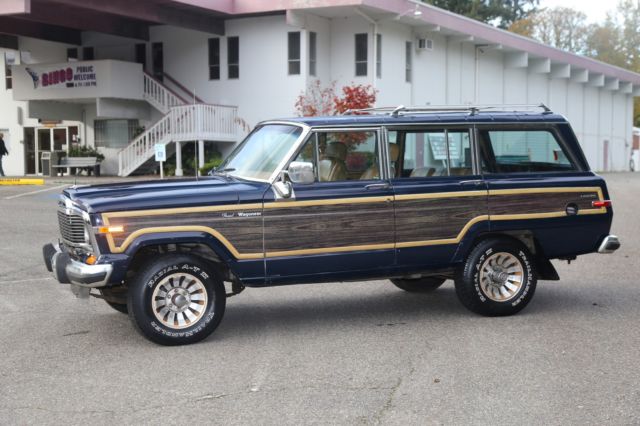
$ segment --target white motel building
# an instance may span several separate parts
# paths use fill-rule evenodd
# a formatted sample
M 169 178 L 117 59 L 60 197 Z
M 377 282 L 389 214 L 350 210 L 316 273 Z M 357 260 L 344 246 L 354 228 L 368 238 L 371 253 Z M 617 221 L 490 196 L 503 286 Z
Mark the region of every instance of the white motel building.
M 632 142 L 633 97 L 640 94 L 640 75 L 623 69 L 560 50 L 413 0 L 120 0 L 98 1 L 74 0 L 3 0 L 0 4 L 0 74 L 0 130 L 11 154 L 3 162 L 6 175 L 14 176 L 43 174 L 41 156 L 68 151 L 73 146 L 95 147 L 105 155 L 101 173 L 124 176 L 147 172 L 154 159 L 154 144 L 164 144 L 177 161 L 176 175 L 182 174 L 182 148 L 187 143 L 226 153 L 260 120 L 294 116 L 296 97 L 318 79 L 324 87 L 336 81 L 336 88 L 351 84 L 370 84 L 378 90 L 377 105 L 544 104 L 569 118 L 593 169 L 601 171 L 627 170 Z

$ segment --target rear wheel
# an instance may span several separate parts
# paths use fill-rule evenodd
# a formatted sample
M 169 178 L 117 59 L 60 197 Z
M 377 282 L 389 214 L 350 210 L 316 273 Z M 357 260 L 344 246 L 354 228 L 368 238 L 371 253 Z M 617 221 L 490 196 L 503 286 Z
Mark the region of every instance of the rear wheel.
M 537 276 L 534 265 L 534 260 L 527 248 L 518 242 L 507 239 L 495 238 L 482 241 L 474 247 L 463 266 L 458 272 L 455 284 L 457 296 L 464 305 L 472 311 L 485 316 L 503 316 L 515 314 L 524 308 L 530 301 L 534 294 L 537 281 Z
M 143 336 L 154 342 L 165 345 L 180 345 L 194 343 L 204 339 L 216 329 L 224 315 L 226 296 L 224 284 L 212 268 L 198 258 L 185 255 L 166 255 L 151 261 L 141 268 L 132 281 L 128 294 L 128 303 L 129 315 L 133 323 Z
M 395 286 L 403 290 L 408 292 L 425 293 L 431 292 L 435 290 L 441 286 L 446 280 L 445 278 L 433 277 L 423 277 L 414 279 L 410 278 L 396 278 L 390 280 Z

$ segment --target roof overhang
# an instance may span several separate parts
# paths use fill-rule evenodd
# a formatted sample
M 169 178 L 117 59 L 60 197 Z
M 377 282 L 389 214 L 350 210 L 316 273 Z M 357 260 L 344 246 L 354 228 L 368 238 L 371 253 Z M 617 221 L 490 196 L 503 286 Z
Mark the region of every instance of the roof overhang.
M 222 11 L 209 7 L 201 7 L 184 2 L 164 0 L 25 0 L 3 0 L 0 11 L 0 31 L 8 34 L 26 36 L 71 44 L 81 44 L 81 32 L 92 31 L 141 40 L 149 40 L 149 27 L 153 25 L 171 25 L 220 35 L 224 34 L 224 18 L 228 16 Z M 219 2 L 224 6 L 225 2 Z
M 574 74 L 584 79 L 582 74 L 595 75 L 601 74 L 610 81 L 609 87 L 617 87 L 613 79 L 619 80 L 621 88 L 625 82 L 640 87 L 640 74 L 612 65 L 546 45 L 531 39 L 415 0 L 260 0 L 227 0 L 214 7 L 224 8 L 224 12 L 232 16 L 256 14 L 276 11 L 295 12 L 306 12 L 329 18 L 357 15 L 359 10 L 378 23 L 393 20 L 415 27 L 417 31 L 436 32 L 460 41 L 504 51 L 508 61 L 530 64 L 539 72 L 550 73 L 553 78 L 573 78 Z M 208 2 L 204 0 L 175 0 L 181 3 L 204 6 Z M 422 13 L 418 15 L 412 13 L 417 9 Z

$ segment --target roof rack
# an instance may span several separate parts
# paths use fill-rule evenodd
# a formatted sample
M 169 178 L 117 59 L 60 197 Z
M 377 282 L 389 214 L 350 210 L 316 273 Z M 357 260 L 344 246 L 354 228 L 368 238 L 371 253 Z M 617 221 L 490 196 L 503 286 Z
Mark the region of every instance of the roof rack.
M 542 114 L 548 114 L 552 113 L 551 109 L 541 102 L 540 104 L 518 104 L 496 105 L 466 105 L 420 106 L 406 107 L 402 105 L 395 107 L 384 107 L 357 109 L 348 110 L 342 114 L 345 115 L 372 114 L 387 115 L 395 117 L 406 114 L 433 114 L 449 112 L 467 112 L 471 115 L 475 115 L 480 112 L 492 111 L 497 112 L 517 112 L 534 109 L 542 109 Z

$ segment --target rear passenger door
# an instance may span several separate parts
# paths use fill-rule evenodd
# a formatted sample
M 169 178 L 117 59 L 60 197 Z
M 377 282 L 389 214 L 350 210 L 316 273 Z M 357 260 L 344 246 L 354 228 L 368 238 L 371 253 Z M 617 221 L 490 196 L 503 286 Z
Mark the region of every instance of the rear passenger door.
M 424 267 L 446 267 L 466 235 L 471 231 L 476 232 L 488 229 L 487 194 L 486 186 L 476 166 L 476 150 L 474 146 L 472 128 L 465 126 L 440 128 L 389 128 L 387 134 L 390 147 L 395 144 L 399 153 L 396 163 L 391 161 L 391 169 L 394 175 L 391 180 L 395 198 L 396 253 L 398 267 L 408 270 Z

